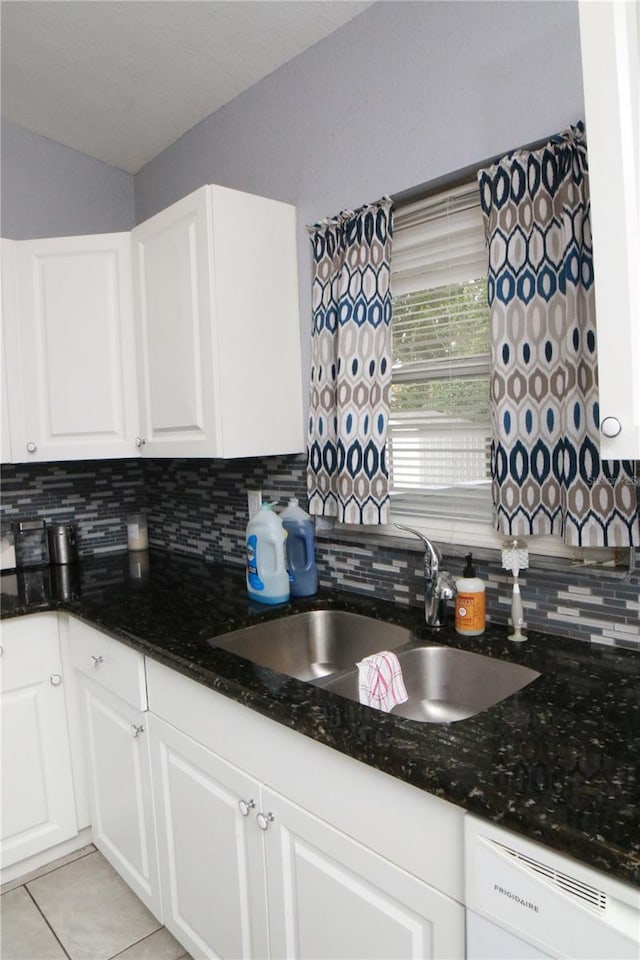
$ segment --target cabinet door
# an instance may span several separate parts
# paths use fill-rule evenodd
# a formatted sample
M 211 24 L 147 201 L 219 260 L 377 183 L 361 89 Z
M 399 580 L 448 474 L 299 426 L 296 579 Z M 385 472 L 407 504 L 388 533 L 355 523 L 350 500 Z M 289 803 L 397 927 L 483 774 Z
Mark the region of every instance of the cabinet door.
M 205 186 L 134 229 L 133 244 L 140 396 L 142 416 L 143 453 L 151 456 L 242 457 L 299 452 L 304 450 L 295 207 L 219 186 Z
M 1 392 L 0 397 L 1 412 L 0 435 L 0 462 L 5 463 L 11 462 L 11 452 L 9 402 L 7 380 L 7 365 L 5 341 L 5 321 L 15 310 L 15 260 L 16 242 L 2 239 L 1 244 L 1 261 L 0 280 L 1 284 L 0 303 L 0 347 L 2 354 L 0 361 Z
M 269 924 L 272 956 L 284 958 L 339 960 L 358 958 L 389 960 L 393 958 L 459 958 L 464 956 L 464 910 L 462 906 L 284 798 L 265 789 L 263 793 L 263 812 L 273 814 L 274 818 L 264 833 L 265 839 Z
M 0 363 L 0 378 L 1 382 L 0 389 L 0 414 L 1 418 L 0 425 L 0 463 L 8 463 L 12 462 L 10 431 L 10 422 L 8 408 L 8 396 L 6 374 L 6 356 L 4 342 L 4 331 L 0 332 L 0 348 L 1 352 Z
M 586 122 L 587 128 L 598 340 L 598 360 L 602 457 L 609 459 L 637 459 L 640 455 L 640 60 L 640 13 L 637 2 L 600 2 L 581 0 L 579 7 Z
M 2 853 L 2 867 L 7 867 L 73 837 L 77 832 L 62 671 L 55 613 L 2 623 L 1 691 Z
M 213 262 L 207 188 L 202 188 L 134 229 L 132 236 L 136 309 L 137 355 L 143 453 L 150 456 L 177 456 L 200 457 L 217 455 L 218 412 L 217 389 L 212 363 L 212 278 Z
M 210 186 L 214 240 L 216 318 L 214 347 L 221 407 L 220 417 L 219 456 L 230 458 L 301 452 L 304 448 L 296 231 L 296 209 L 291 205 L 218 186 Z
M 268 956 L 262 837 L 255 821 L 255 813 L 259 808 L 259 787 L 256 781 L 163 721 L 151 715 L 152 764 L 158 821 L 159 849 L 165 925 L 194 958 L 262 958 Z
M 84 677 L 81 682 L 85 709 L 89 783 L 94 843 L 154 915 L 161 919 L 161 906 L 154 818 L 152 802 L 147 716 Z
M 17 310 L 5 319 L 13 456 L 14 462 L 123 457 L 136 454 L 137 415 L 129 233 L 25 241 L 17 243 Z

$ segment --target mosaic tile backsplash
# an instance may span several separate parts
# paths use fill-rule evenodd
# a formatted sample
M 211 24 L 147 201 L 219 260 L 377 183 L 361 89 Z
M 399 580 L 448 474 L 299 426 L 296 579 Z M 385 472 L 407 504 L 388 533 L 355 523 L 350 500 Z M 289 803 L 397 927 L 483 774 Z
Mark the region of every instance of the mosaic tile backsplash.
M 303 506 L 306 502 L 305 460 L 300 456 L 283 456 L 258 459 L 228 460 L 177 459 L 173 460 L 145 460 L 144 465 L 150 540 L 152 546 L 168 547 L 195 554 L 214 562 L 244 563 L 244 537 L 248 520 L 247 489 L 261 489 L 264 501 L 276 501 L 285 506 L 289 497 L 298 496 Z
M 77 528 L 78 549 L 80 556 L 122 550 L 127 544 L 126 516 L 145 507 L 146 502 L 142 466 L 138 459 L 125 460 L 83 461 L 52 463 L 2 465 L 0 478 L 2 485 L 0 528 L 3 536 L 11 530 L 11 524 L 18 519 L 38 518 L 53 522 L 76 522 Z
M 150 544 L 216 562 L 240 565 L 244 563 L 244 535 L 247 519 L 246 489 L 262 489 L 264 499 L 284 504 L 293 495 L 306 505 L 305 461 L 301 455 L 230 461 L 194 460 L 136 460 L 17 465 L 2 465 L 2 532 L 16 519 L 31 516 L 60 521 L 73 520 L 78 524 L 80 555 L 120 550 L 126 547 L 126 514 L 145 509 L 148 515 Z M 635 553 L 635 569 L 624 578 L 573 571 L 529 570 L 520 575 L 526 618 L 529 627 L 585 640 L 640 648 L 640 550 Z M 321 584 L 413 605 L 422 605 L 422 549 L 417 542 L 408 546 L 395 540 L 385 543 L 358 543 L 325 533 L 317 538 L 316 550 Z M 507 622 L 510 608 L 510 585 L 497 557 L 495 562 L 477 560 L 477 572 L 487 583 L 487 612 L 494 622 Z M 462 573 L 463 559 L 448 555 L 444 548 L 446 567 L 456 576 Z

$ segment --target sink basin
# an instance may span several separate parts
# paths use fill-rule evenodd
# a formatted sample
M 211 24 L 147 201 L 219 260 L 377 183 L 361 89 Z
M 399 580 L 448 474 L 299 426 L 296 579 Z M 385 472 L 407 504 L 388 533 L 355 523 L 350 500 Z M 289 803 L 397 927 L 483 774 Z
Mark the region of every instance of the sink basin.
M 335 610 L 315 610 L 261 623 L 208 640 L 210 644 L 286 675 L 305 681 L 311 681 L 351 668 L 364 657 L 382 650 L 391 650 L 407 644 L 412 638 L 411 632 L 403 627 L 350 612 Z
M 393 708 L 392 715 L 432 723 L 453 722 L 468 718 L 496 704 L 525 687 L 540 675 L 537 671 L 523 666 L 444 646 L 414 647 L 397 653 L 409 699 Z M 359 701 L 357 670 L 321 683 L 324 689 L 349 699 Z
M 491 707 L 525 687 L 540 675 L 537 671 L 523 666 L 446 646 L 417 646 L 410 631 L 403 627 L 358 614 L 337 610 L 315 610 L 264 622 L 207 640 L 209 644 L 291 677 L 312 683 L 340 696 L 359 702 L 357 661 L 382 650 L 394 650 L 398 657 L 409 699 L 392 710 L 393 715 L 428 723 L 453 722 L 471 717 Z

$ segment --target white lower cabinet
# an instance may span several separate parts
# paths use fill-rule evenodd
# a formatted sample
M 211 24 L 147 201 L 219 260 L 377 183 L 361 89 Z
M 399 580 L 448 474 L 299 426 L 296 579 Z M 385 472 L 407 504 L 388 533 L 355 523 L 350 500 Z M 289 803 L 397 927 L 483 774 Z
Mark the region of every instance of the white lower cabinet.
M 45 613 L 3 622 L 2 626 L 1 691 L 0 700 L 1 720 L 2 826 L 1 851 L 2 867 L 6 868 L 74 837 L 77 832 L 76 815 L 65 702 L 64 679 L 60 654 L 57 617 L 55 613 Z
M 94 843 L 154 915 L 159 918 L 162 912 L 158 878 L 155 833 L 151 789 L 147 723 L 148 716 L 86 679 L 82 685 L 87 726 L 86 731 L 88 749 L 89 785 Z
M 84 726 L 88 783 L 94 843 L 152 913 L 161 920 L 162 912 L 157 858 L 156 831 L 151 786 L 149 742 L 144 681 L 144 659 L 142 655 L 81 622 L 70 618 L 70 657 L 78 673 L 81 704 L 80 716 Z
M 224 957 L 243 958 L 268 956 L 266 914 L 261 837 L 253 815 L 258 808 L 259 784 L 240 770 L 171 726 L 151 715 L 150 722 L 154 784 L 158 818 L 158 836 L 165 924 L 194 958 Z
M 88 786 L 93 841 L 124 880 L 194 958 L 283 958 L 335 960 L 433 958 L 459 960 L 464 956 L 464 910 L 458 898 L 462 885 L 462 811 L 318 744 L 142 656 L 139 652 L 72 617 L 64 618 L 64 661 L 60 655 L 60 622 L 56 614 L 43 614 L 3 623 L 2 689 L 3 865 L 15 864 L 78 834 L 62 662 L 67 670 L 75 725 L 82 727 L 86 764 L 80 779 Z
M 224 698 L 148 661 L 152 766 L 158 827 L 160 866 L 165 925 L 192 955 L 199 958 L 323 958 L 327 960 L 354 958 L 462 958 L 464 954 L 464 910 L 461 904 L 277 790 L 235 764 L 154 713 L 166 704 L 170 720 L 184 714 L 189 733 L 207 741 L 210 731 L 230 745 L 241 732 L 226 723 Z M 291 731 L 283 730 L 281 761 L 286 765 L 288 753 L 294 776 L 315 784 L 316 793 L 344 791 L 343 803 L 356 809 L 367 804 L 348 778 L 339 779 L 312 759 L 309 768 L 298 764 L 286 747 Z M 254 715 L 257 736 L 251 740 L 256 753 L 274 757 L 271 736 L 279 737 L 270 720 Z M 387 821 L 406 812 L 386 806 L 382 775 L 378 817 Z M 427 819 L 414 825 L 424 832 L 433 828 Z M 192 688 L 189 709 L 181 696 Z M 276 762 L 273 770 L 274 782 L 279 780 Z M 315 745 L 299 736 L 309 750 Z M 250 712 L 226 701 L 230 707 Z
M 412 958 L 462 958 L 460 937 L 464 925 L 462 906 L 308 812 L 269 790 L 262 789 L 262 806 L 265 816 L 273 815 L 273 821 L 267 821 L 264 835 L 271 956 L 291 958 L 361 958 L 385 960 Z

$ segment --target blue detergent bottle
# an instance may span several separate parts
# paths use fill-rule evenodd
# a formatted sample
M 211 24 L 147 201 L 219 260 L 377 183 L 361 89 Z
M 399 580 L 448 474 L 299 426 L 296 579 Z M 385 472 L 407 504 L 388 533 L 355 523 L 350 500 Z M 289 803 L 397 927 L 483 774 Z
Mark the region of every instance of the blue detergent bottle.
M 264 503 L 259 511 L 248 523 L 246 533 L 246 547 L 247 557 L 246 578 L 248 594 L 251 599 L 266 604 L 276 604 L 286 602 L 290 599 L 290 589 L 289 578 L 286 567 L 284 545 L 287 535 L 280 518 L 272 509 L 272 504 Z
M 318 573 L 315 559 L 314 536 L 314 525 L 312 519 L 304 510 L 299 507 L 297 498 L 291 498 L 286 508 L 280 515 L 287 537 L 285 546 L 287 566 L 289 575 L 291 595 L 295 597 L 305 597 L 314 595 L 318 588 Z

